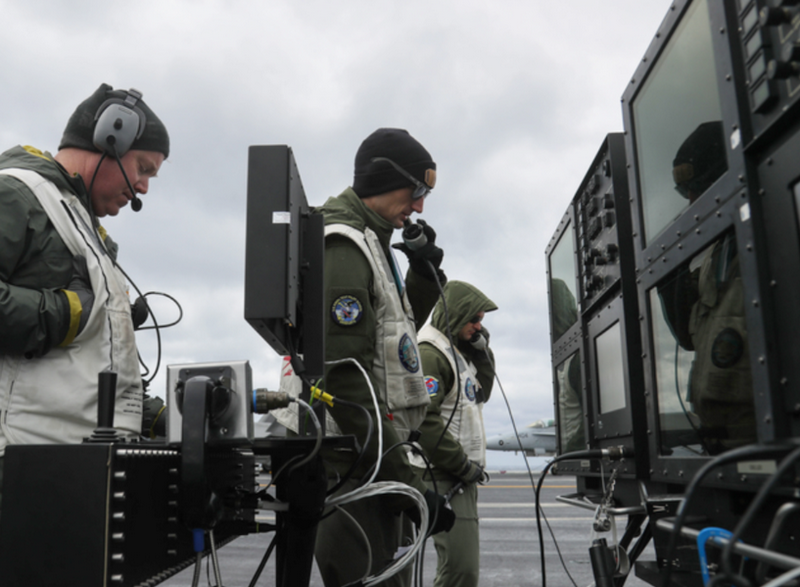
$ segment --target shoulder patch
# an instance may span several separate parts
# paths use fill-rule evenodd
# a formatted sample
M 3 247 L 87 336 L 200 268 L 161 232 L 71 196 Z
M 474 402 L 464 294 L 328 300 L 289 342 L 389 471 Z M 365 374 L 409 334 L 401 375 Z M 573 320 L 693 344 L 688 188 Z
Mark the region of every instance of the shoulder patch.
M 434 396 L 438 393 L 439 385 L 438 380 L 434 377 L 425 377 L 425 384 L 427 391 L 430 396 Z
M 360 322 L 363 316 L 363 307 L 360 301 L 355 296 L 345 295 L 336 299 L 333 303 L 331 309 L 331 314 L 333 321 L 342 326 L 352 326 Z

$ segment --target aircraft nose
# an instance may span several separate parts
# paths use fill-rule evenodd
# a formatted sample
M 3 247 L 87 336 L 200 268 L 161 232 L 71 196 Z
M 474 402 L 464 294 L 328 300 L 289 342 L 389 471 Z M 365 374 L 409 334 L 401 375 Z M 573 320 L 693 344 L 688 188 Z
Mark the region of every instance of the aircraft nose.
M 490 450 L 500 450 L 504 443 L 503 438 L 496 436 L 494 437 L 487 438 L 486 443 L 486 448 Z

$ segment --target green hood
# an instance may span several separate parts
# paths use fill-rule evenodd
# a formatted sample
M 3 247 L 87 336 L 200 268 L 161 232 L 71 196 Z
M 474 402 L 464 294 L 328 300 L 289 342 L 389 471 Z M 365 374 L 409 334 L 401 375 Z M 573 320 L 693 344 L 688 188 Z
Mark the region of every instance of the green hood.
M 29 146 L 18 146 L 10 149 L 0 155 L 0 169 L 17 168 L 32 170 L 53 183 L 60 189 L 66 189 L 79 195 L 88 210 L 89 204 L 85 186 L 82 179 L 77 176 L 71 178 L 61 165 L 55 161 L 51 154 Z
M 497 305 L 475 287 L 465 282 L 457 281 L 449 281 L 444 288 L 444 297 L 447 307 L 451 333 L 455 338 L 458 332 L 479 312 L 489 312 L 497 309 Z M 443 303 L 441 298 L 433 311 L 432 325 L 442 333 L 447 334 L 447 327 Z
M 362 232 L 366 226 L 376 233 L 383 247 L 388 250 L 394 229 L 393 225 L 365 205 L 351 188 L 347 188 L 343 193 L 336 197 L 329 198 L 323 206 L 315 209 L 324 215 L 326 225 L 335 224 L 343 224 L 357 229 Z

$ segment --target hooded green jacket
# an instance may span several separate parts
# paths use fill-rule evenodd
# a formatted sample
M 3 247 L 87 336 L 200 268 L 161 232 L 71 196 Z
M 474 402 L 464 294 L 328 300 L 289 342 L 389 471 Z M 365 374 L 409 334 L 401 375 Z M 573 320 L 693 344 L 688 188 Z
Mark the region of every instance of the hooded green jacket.
M 421 360 L 425 377 L 435 377 L 439 383 L 439 392 L 430 397 L 431 401 L 424 421 L 420 428 L 421 434 L 419 442 L 434 467 L 435 479 L 452 480 L 463 467 L 467 457 L 457 439 L 446 429 L 447 422 L 442 415 L 442 405 L 456 383 L 456 376 L 447 357 L 431 343 L 421 342 L 420 347 Z M 458 334 L 467 323 L 480 312 L 487 313 L 497 309 L 496 305 L 478 289 L 468 283 L 450 280 L 443 289 L 447 312 L 441 300 L 436 305 L 431 322 L 432 326 L 444 334 L 458 340 L 456 347 L 464 357 L 475 365 L 484 401 L 488 401 L 492 390 L 495 372 L 494 367 L 494 356 L 488 345 L 485 351 L 476 349 L 468 342 L 458 338 Z M 481 324 L 481 330 L 488 338 L 488 330 Z
M 36 197 L 24 183 L 12 176 L 0 175 L 0 284 L 0 353 L 40 356 L 63 342 L 68 332 L 70 315 L 68 298 L 59 290 L 67 287 L 73 275 L 72 256 Z M 30 147 L 17 146 L 0 155 L 0 169 L 19 168 L 32 170 L 52 182 L 61 190 L 67 190 L 77 195 L 89 210 L 89 198 L 81 176 L 72 176 L 49 154 Z M 113 256 L 117 247 L 109 247 L 111 240 L 106 238 L 106 244 Z
M 376 348 L 376 317 L 371 296 L 373 276 L 368 260 L 354 242 L 340 235 L 332 235 L 325 240 L 325 308 L 332 309 L 337 298 L 344 295 L 355 296 L 363 305 L 363 317 L 356 325 L 341 327 L 330 315 L 326 322 L 326 361 L 335 361 L 347 358 L 355 358 L 368 374 L 374 389 L 378 389 L 375 377 L 371 372 Z M 365 205 L 352 189 L 348 188 L 340 195 L 330 199 L 316 210 L 324 215 L 326 225 L 344 224 L 362 231 L 368 227 L 376 233 L 388 258 L 391 253 L 390 242 L 395 229 L 391 224 Z M 333 396 L 364 406 L 375 420 L 375 412 L 368 385 L 360 370 L 350 362 L 326 367 L 323 389 Z M 406 287 L 414 313 L 417 330 L 424 324 L 438 297 L 438 285 L 410 270 L 406 276 Z M 412 486 L 424 493 L 425 485 L 409 464 L 403 448 L 393 450 L 384 456 L 376 480 L 396 480 Z M 343 406 L 335 406 L 329 411 L 344 435 L 354 435 L 361 446 L 366 436 L 367 426 L 362 412 Z M 400 439 L 387 415 L 387 406 L 379 396 L 383 429 L 383 451 L 406 439 Z M 354 474 L 355 479 L 363 477 L 377 458 L 377 425 L 365 456 Z M 326 456 L 340 474 L 345 473 L 357 455 L 353 452 L 338 451 Z

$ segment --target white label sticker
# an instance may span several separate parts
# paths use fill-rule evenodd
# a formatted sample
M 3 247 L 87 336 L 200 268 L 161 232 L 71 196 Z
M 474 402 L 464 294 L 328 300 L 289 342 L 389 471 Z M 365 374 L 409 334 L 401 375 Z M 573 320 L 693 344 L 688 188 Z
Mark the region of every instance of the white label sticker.
M 740 218 L 742 222 L 747 222 L 750 218 L 750 210 L 749 203 L 744 203 L 740 208 Z
M 741 133 L 739 129 L 736 129 L 730 136 L 730 145 L 732 150 L 734 150 L 740 145 L 741 141 Z
M 290 212 L 286 211 L 274 211 L 273 214 L 273 224 L 291 224 L 291 216 Z

